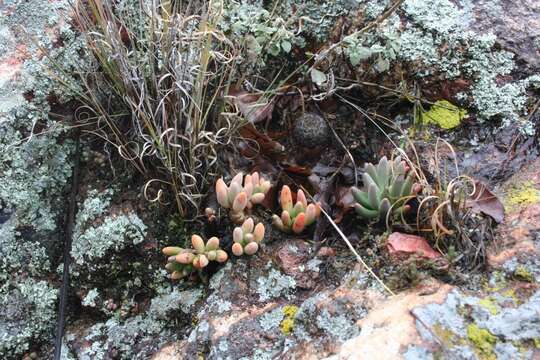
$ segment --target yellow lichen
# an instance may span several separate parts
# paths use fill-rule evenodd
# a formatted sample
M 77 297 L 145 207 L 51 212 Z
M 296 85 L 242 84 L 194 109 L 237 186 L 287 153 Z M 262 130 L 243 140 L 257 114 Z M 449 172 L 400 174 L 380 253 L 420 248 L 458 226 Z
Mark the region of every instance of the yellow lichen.
M 524 206 L 540 202 L 540 192 L 534 185 L 531 181 L 527 181 L 518 186 L 511 189 L 507 192 L 505 200 L 505 204 L 508 209 L 513 210 L 517 209 Z
M 490 297 L 486 297 L 486 298 L 479 300 L 478 304 L 483 307 L 487 309 L 492 315 L 496 315 L 497 314 L 499 310 L 493 298 Z
M 440 325 L 438 323 L 433 326 L 433 331 L 446 347 L 450 348 L 456 345 L 456 341 L 458 338 L 456 334 Z
M 532 273 L 524 266 L 520 265 L 514 270 L 514 276 L 521 280 L 528 282 L 534 282 L 534 277 Z
M 446 100 L 439 100 L 434 103 L 431 107 L 429 111 L 421 111 L 419 115 L 421 122 L 425 124 L 430 123 L 435 124 L 444 129 L 451 129 L 457 127 L 466 116 L 467 118 L 467 110 L 462 109 Z
M 287 305 L 283 307 L 282 311 L 284 315 L 284 317 L 281 323 L 280 327 L 283 334 L 288 335 L 291 333 L 294 327 L 295 318 L 296 314 L 298 311 L 298 307 L 295 305 Z
M 539 349 L 540 349 L 540 338 L 534 338 L 533 341 L 535 347 Z
M 493 351 L 493 348 L 497 341 L 497 337 L 491 333 L 486 329 L 479 328 L 476 324 L 470 324 L 467 329 L 467 336 L 469 340 L 474 346 L 477 353 L 480 359 L 491 360 L 495 360 L 496 357 Z
M 514 289 L 510 289 L 501 294 L 508 298 L 512 298 L 516 305 L 518 305 L 522 302 L 521 301 L 516 294 L 516 293 Z

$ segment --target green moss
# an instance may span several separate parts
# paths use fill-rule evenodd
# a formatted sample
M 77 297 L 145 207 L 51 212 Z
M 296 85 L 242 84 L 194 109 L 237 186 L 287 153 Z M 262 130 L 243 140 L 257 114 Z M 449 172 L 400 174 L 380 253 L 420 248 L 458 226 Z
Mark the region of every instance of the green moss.
M 422 123 L 427 124 L 431 123 L 439 126 L 444 129 L 451 129 L 457 127 L 461 122 L 467 115 L 466 110 L 460 108 L 446 100 L 439 100 L 432 105 L 429 111 L 425 111 L 420 113 L 420 119 Z
M 486 329 L 479 328 L 476 324 L 470 324 L 467 329 L 467 338 L 474 346 L 480 359 L 492 360 L 496 359 L 493 348 L 497 341 L 497 337 L 491 333 Z
M 499 311 L 499 309 L 496 303 L 493 298 L 489 297 L 486 297 L 486 298 L 479 300 L 478 303 L 481 306 L 487 309 L 492 315 L 496 315 Z
M 282 311 L 284 315 L 284 318 L 281 323 L 281 330 L 284 335 L 289 335 L 292 331 L 294 328 L 295 316 L 298 311 L 298 307 L 295 305 L 287 305 L 283 307 Z
M 540 192 L 534 185 L 531 181 L 526 181 L 520 185 L 513 188 L 508 191 L 505 198 L 505 205 L 510 211 L 515 210 L 528 205 L 533 204 L 540 202 Z
M 516 268 L 514 272 L 514 276 L 521 280 L 528 282 L 534 282 L 535 280 L 534 275 L 524 266 L 521 265 L 517 267 Z

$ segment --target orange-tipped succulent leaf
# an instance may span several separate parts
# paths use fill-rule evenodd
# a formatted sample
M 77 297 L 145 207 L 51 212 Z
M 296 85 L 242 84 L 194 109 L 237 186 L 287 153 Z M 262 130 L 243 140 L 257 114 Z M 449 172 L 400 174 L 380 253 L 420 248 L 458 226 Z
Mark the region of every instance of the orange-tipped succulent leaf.
M 235 256 L 241 256 L 243 253 L 243 248 L 241 244 L 239 243 L 234 243 L 232 246 L 232 251 Z
M 293 206 L 292 201 L 292 197 L 290 188 L 286 185 L 284 185 L 281 192 L 280 197 L 280 203 L 283 210 L 291 211 L 289 210 L 291 210 Z
M 217 260 L 220 264 L 221 263 L 225 262 L 228 258 L 228 256 L 226 252 L 220 249 L 216 251 L 216 262 Z
M 193 248 L 199 253 L 203 253 L 205 250 L 205 245 L 203 240 L 200 236 L 196 235 L 192 235 L 191 240 Z
M 228 209 L 231 205 L 228 198 L 228 189 L 225 183 L 222 178 L 221 178 L 217 180 L 216 185 L 216 195 L 218 203 L 222 206 Z
M 220 242 L 218 238 L 216 237 L 212 237 L 207 241 L 206 248 L 207 251 L 216 250 L 219 248 L 219 244 Z
M 217 254 L 216 250 L 211 250 L 206 253 L 208 260 L 212 261 L 216 260 Z
M 240 243 L 243 239 L 243 232 L 241 227 L 236 227 L 233 231 L 233 241 L 236 243 Z
M 182 264 L 190 264 L 193 260 L 195 255 L 189 252 L 185 252 L 177 255 L 176 254 L 175 261 Z
M 288 227 L 290 227 L 292 222 L 288 211 L 286 210 L 284 210 L 281 215 L 281 219 L 283 226 Z
M 199 255 L 198 255 L 193 262 L 193 266 L 196 268 L 201 269 L 207 266 L 209 262 L 208 258 L 203 254 Z
M 300 188 L 297 193 L 297 202 L 299 202 L 305 207 L 303 208 L 307 207 L 307 200 L 303 191 Z
M 265 198 L 265 194 L 261 192 L 262 193 L 257 193 L 252 195 L 250 201 L 254 204 L 259 204 L 263 202 Z
M 173 256 L 179 254 L 183 249 L 179 247 L 166 247 L 162 249 L 163 254 L 169 256 Z
M 231 182 L 231 186 L 234 183 L 236 183 L 241 186 L 242 185 L 243 173 L 241 172 L 237 174 L 233 177 L 233 178 Z
M 255 242 L 260 243 L 264 237 L 265 232 L 265 228 L 263 224 L 262 223 L 258 223 L 255 227 L 253 233 Z
M 272 224 L 276 227 L 282 230 L 284 230 L 284 225 L 280 217 L 274 214 L 272 217 Z
M 254 222 L 252 218 L 247 218 L 242 225 L 242 229 L 244 233 L 249 233 L 253 232 L 254 226 Z
M 240 192 L 235 198 L 234 200 L 232 209 L 236 212 L 240 212 L 242 211 L 246 208 L 248 200 L 247 196 L 245 192 Z
M 306 213 L 305 211 L 306 217 L 306 224 L 308 225 L 312 223 L 316 219 L 317 215 L 317 209 L 316 205 L 312 204 L 309 204 L 306 209 Z
M 305 228 L 306 224 L 305 225 L 306 216 L 305 218 L 305 213 L 300 213 L 295 219 L 293 225 L 292 224 L 292 229 L 295 234 L 298 234 L 302 232 Z
M 251 176 L 252 183 L 254 186 L 254 187 L 259 185 L 260 180 L 258 172 L 253 172 Z
M 256 253 L 259 247 L 257 243 L 255 242 L 250 242 L 245 246 L 244 251 L 247 255 L 252 255 Z

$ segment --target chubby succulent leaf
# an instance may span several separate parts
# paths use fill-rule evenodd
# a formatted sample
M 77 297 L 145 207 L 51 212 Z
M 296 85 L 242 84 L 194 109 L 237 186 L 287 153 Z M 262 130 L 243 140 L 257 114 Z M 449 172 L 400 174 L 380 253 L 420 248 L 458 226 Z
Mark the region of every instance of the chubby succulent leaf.
M 401 197 L 403 186 L 405 182 L 402 176 L 401 176 L 395 180 L 394 181 L 390 186 L 389 195 L 392 199 L 396 199 Z
M 378 210 L 368 209 L 362 206 L 362 205 L 358 203 L 354 205 L 355 210 L 359 216 L 364 217 L 362 218 L 372 219 L 376 218 L 380 215 Z
M 374 209 L 378 209 L 379 208 L 379 204 L 381 200 L 380 196 L 379 189 L 375 184 L 371 184 L 368 188 L 368 196 L 370 207 L 370 208 Z
M 306 225 L 306 218 L 304 213 L 301 213 L 297 215 L 292 226 L 292 230 L 295 234 L 299 234 L 300 233 L 305 229 Z
M 382 189 L 387 186 L 390 178 L 392 169 L 391 166 L 391 162 L 390 164 L 388 160 L 385 155 L 379 162 L 377 166 L 377 176 L 378 182 L 377 182 L 380 188 Z
M 247 255 L 252 255 L 256 253 L 259 247 L 257 243 L 255 242 L 250 242 L 245 246 L 243 250 L 246 254 Z
M 216 185 L 216 195 L 218 203 L 225 208 L 230 208 L 232 203 L 232 202 L 229 201 L 228 194 L 229 189 L 227 187 L 225 183 L 222 178 L 221 178 L 217 180 Z
M 366 192 L 362 191 L 355 187 L 351 188 L 353 196 L 357 202 L 361 204 L 365 207 L 371 207 L 371 205 L 369 201 L 368 195 Z
M 386 198 L 385 198 L 381 201 L 379 209 L 379 213 L 382 218 L 386 217 L 387 214 L 391 207 L 391 205 L 390 201 Z
M 389 211 L 400 211 L 407 199 L 421 190 L 418 184 L 414 184 L 414 177 L 412 173 L 408 173 L 409 168 L 399 155 L 393 160 L 389 160 L 384 156 L 376 166 L 369 163 L 365 165 L 365 171 L 362 177 L 364 185 L 364 190 L 360 190 L 354 187 L 351 188 L 351 192 L 356 202 L 355 209 L 359 216 L 370 219 L 381 218 L 385 217 Z
M 409 196 L 411 195 L 411 191 L 413 186 L 413 182 L 414 180 L 412 174 L 409 174 L 405 180 L 402 190 L 400 194 L 400 197 L 404 197 Z
M 365 165 L 365 172 L 362 177 L 365 186 L 369 186 L 372 183 L 377 185 L 380 186 L 380 181 L 379 181 L 376 167 L 373 164 L 369 163 Z

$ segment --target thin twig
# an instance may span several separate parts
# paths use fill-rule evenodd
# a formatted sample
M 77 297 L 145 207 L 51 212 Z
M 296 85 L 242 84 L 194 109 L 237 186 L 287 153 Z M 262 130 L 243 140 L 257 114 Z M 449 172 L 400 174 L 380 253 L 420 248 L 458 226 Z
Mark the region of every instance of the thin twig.
M 69 272 L 71 259 L 70 255 L 73 232 L 75 211 L 76 211 L 76 197 L 78 188 L 79 176 L 80 154 L 80 135 L 77 130 L 76 137 L 75 162 L 73 169 L 72 181 L 69 202 L 68 214 L 66 220 L 63 257 L 63 265 L 62 282 L 60 294 L 59 309 L 59 314 L 57 324 L 55 343 L 54 358 L 55 360 L 59 360 L 61 356 L 62 340 L 64 332 L 65 320 L 65 313 L 69 283 Z
M 337 232 L 346 244 L 350 250 L 355 256 L 358 261 L 374 278 L 388 293 L 394 296 L 395 294 L 391 289 L 387 287 L 384 283 L 364 261 L 354 248 L 346 236 L 337 225 L 326 211 L 321 207 L 321 211 L 332 225 Z M 305 194 L 313 201 L 314 200 L 310 193 L 303 187 L 301 187 Z

